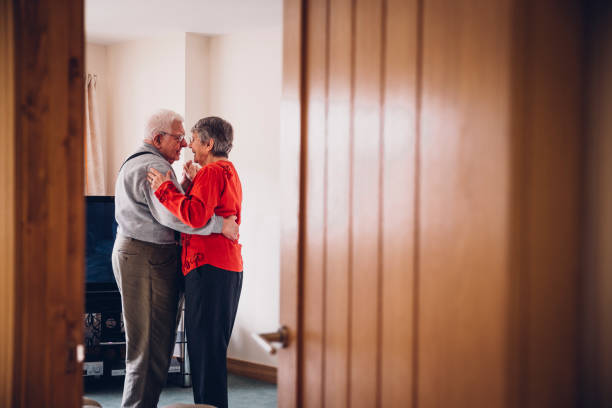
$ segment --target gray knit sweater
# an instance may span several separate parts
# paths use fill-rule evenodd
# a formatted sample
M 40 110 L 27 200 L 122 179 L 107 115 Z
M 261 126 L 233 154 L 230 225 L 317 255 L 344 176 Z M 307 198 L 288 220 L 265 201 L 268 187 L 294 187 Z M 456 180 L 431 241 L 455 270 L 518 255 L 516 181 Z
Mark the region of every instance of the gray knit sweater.
M 126 162 L 117 177 L 115 188 L 115 215 L 118 225 L 118 233 L 139 240 L 159 244 L 167 244 L 176 242 L 174 231 L 192 234 L 205 235 L 221 232 L 223 219 L 224 218 L 214 215 L 205 227 L 194 229 L 184 224 L 159 202 L 147 180 L 148 169 L 152 167 L 163 174 L 172 169 L 171 165 L 158 151 L 154 146 L 144 143 L 136 152 L 145 151 L 153 154 L 143 154 Z M 171 176 L 175 185 L 182 191 L 173 170 Z

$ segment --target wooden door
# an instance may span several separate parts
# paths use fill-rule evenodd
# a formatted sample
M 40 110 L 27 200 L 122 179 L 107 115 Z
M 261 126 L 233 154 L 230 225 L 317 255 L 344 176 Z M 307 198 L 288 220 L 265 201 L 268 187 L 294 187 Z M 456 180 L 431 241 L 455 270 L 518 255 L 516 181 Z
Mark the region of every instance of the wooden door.
M 612 163 L 612 116 L 609 111 L 612 101 L 612 2 L 601 0 L 589 0 L 586 13 L 588 24 L 585 28 L 586 34 L 588 62 L 586 73 L 587 83 L 586 119 L 584 143 L 586 151 L 584 162 L 585 166 L 586 180 L 584 184 L 585 203 L 584 254 L 581 286 L 584 299 L 581 311 L 583 322 L 580 329 L 583 333 L 581 367 L 580 375 L 583 388 L 578 406 L 588 408 L 600 408 L 612 406 L 612 322 L 612 309 L 609 305 L 612 298 L 612 253 L 610 249 L 612 242 Z
M 15 325 L 14 309 L 15 305 L 15 295 L 14 290 L 16 269 L 15 264 L 15 242 L 11 238 L 15 233 L 15 201 L 16 197 L 15 178 L 15 127 L 14 52 L 13 6 L 11 1 L 4 0 L 0 2 L 0 58 L 3 62 L 0 67 L 0 136 L 3 146 L 0 150 L 0 173 L 4 175 L 0 179 L 0 189 L 3 193 L 0 203 L 0 276 L 2 280 L 0 284 L 0 308 L 4 322 L 0 327 L 0 385 L 0 406 L 11 407 L 12 399 L 13 368 L 14 362 L 14 339 L 13 332 Z
M 283 123 L 283 236 L 281 284 L 281 320 L 290 330 L 289 347 L 280 353 L 279 406 L 322 407 L 517 407 L 572 406 L 576 393 L 576 326 L 580 161 L 580 10 L 569 2 L 484 1 L 406 0 L 285 0 Z
M 0 4 L 0 67 L 1 134 L 0 165 L 2 170 L 0 207 L 2 282 L 0 289 L 2 320 L 0 358 L 1 388 L 0 405 L 8 407 L 81 407 L 82 383 L 82 370 L 77 358 L 77 345 L 82 343 L 84 284 L 84 203 L 83 180 L 84 54 L 83 6 L 82 0 L 44 1 L 35 2 L 2 0 Z

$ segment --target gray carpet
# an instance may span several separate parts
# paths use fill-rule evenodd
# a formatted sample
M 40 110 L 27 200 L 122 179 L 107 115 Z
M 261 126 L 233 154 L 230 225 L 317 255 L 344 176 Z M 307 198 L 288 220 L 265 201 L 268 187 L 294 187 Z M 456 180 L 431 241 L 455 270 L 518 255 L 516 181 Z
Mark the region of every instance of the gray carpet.
M 244 407 L 259 408 L 271 408 L 277 406 L 277 389 L 276 385 L 247 378 L 228 374 L 228 395 L 230 408 L 240 408 Z M 122 377 L 115 377 L 108 380 L 102 379 L 86 378 L 84 385 L 84 395 L 97 401 L 105 408 L 115 408 L 120 407 L 123 385 Z M 159 404 L 160 408 L 173 403 L 193 403 L 192 388 L 185 388 L 169 383 L 162 392 Z

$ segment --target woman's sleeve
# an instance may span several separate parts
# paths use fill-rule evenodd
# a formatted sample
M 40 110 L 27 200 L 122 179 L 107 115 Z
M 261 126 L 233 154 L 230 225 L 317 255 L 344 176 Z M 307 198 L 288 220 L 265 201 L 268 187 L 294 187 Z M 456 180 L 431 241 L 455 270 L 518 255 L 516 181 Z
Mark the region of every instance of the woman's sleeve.
M 165 207 L 184 223 L 194 228 L 199 228 L 205 225 L 214 214 L 223 186 L 223 180 L 220 173 L 210 168 L 203 168 L 199 177 L 195 178 L 192 186 L 189 195 L 182 194 L 172 182 L 168 181 L 164 183 L 155 191 L 155 195 Z

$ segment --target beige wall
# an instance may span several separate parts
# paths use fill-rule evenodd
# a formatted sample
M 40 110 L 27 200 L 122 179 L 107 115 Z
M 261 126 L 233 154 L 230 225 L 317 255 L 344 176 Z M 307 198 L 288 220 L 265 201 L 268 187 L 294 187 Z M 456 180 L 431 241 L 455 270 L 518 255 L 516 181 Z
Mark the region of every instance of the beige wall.
M 186 78 L 189 73 L 186 69 L 186 34 L 178 34 L 157 38 L 153 38 L 108 45 L 86 43 L 86 68 L 88 73 L 98 74 L 98 95 L 100 118 L 100 127 L 105 145 L 103 147 L 106 169 L 106 194 L 113 195 L 117 172 L 123 161 L 127 157 L 142 143 L 145 120 L 151 112 L 162 107 L 172 109 L 184 115 L 187 103 Z M 201 108 L 202 104 L 197 97 L 190 97 L 189 104 Z M 202 82 L 197 75 L 191 75 L 193 82 L 199 86 Z M 177 162 L 174 166 L 177 175 L 181 175 L 181 164 Z
M 187 33 L 185 44 L 186 49 L 185 58 L 185 129 L 187 133 L 196 121 L 203 117 L 209 110 L 209 50 L 210 38 L 205 36 L 191 33 Z M 190 149 L 184 149 L 183 156 L 188 160 L 192 159 L 193 155 Z
M 213 37 L 210 44 L 210 69 L 209 114 L 221 116 L 231 122 L 234 128 L 234 148 L 229 158 L 235 163 L 243 184 L 243 223 L 241 227 L 241 236 L 245 268 L 242 294 L 236 323 L 229 352 L 230 357 L 276 366 L 276 359 L 262 352 L 249 336 L 254 332 L 275 331 L 279 325 L 280 199 L 279 182 L 279 169 L 280 161 L 279 144 L 282 36 L 280 27 L 246 33 Z
M 117 172 L 123 161 L 142 143 L 145 121 L 151 113 L 160 108 L 171 109 L 184 115 L 185 109 L 185 33 L 115 44 L 107 46 L 107 57 L 109 84 L 108 116 L 109 136 L 107 179 L 110 184 L 109 191 L 113 193 Z M 173 166 L 180 178 L 182 165 L 178 162 Z
M 279 251 L 280 245 L 279 190 L 279 133 L 282 30 L 278 27 L 259 31 L 215 37 L 206 37 L 189 33 L 156 39 L 134 41 L 104 46 L 87 44 L 87 67 L 98 71 L 100 84 L 105 86 L 105 94 L 100 93 L 101 122 L 105 124 L 107 192 L 112 195 L 117 171 L 123 161 L 142 141 L 144 122 L 151 110 L 163 107 L 175 110 L 185 116 L 186 132 L 200 118 L 211 115 L 221 116 L 233 124 L 235 135 L 234 149 L 229 157 L 237 167 L 243 186 L 243 221 L 241 232 L 245 270 L 242 294 L 229 352 L 230 357 L 268 365 L 276 365 L 276 359 L 266 354 L 251 338 L 251 333 L 277 330 L 279 323 Z M 192 158 L 191 150 L 183 149 L 181 163 Z M 180 178 L 182 163 L 173 166 Z

